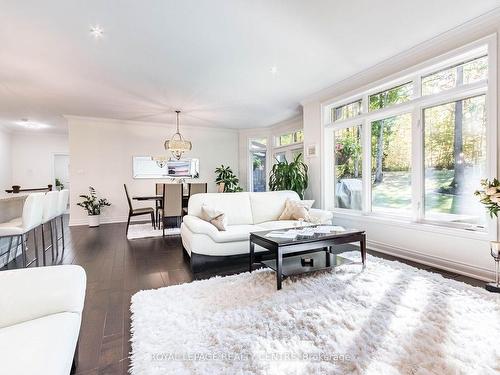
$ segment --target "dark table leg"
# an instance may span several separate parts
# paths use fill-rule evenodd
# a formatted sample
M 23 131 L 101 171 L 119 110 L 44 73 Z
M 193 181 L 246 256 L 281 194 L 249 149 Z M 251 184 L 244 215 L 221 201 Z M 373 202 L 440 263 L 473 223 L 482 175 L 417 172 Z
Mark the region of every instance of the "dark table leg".
M 366 236 L 364 233 L 361 236 L 360 243 L 361 257 L 362 257 L 363 269 L 366 265 Z
M 276 265 L 277 285 L 277 290 L 281 290 L 282 288 L 282 252 L 280 248 L 278 246 L 276 257 Z
M 331 247 L 325 247 L 323 250 L 325 251 L 325 255 L 326 257 L 325 261 L 326 267 L 330 267 L 331 265 L 330 258 L 331 258 L 330 254 L 331 250 Z
M 249 272 L 252 272 L 254 260 L 254 252 L 255 244 L 254 244 L 251 239 L 249 243 L 250 244 L 249 255 Z

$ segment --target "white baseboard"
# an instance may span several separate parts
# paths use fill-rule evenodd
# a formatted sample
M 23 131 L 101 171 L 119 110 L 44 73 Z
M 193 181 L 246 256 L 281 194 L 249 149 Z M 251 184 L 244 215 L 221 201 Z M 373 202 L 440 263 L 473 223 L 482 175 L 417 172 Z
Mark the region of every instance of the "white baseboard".
M 101 224 L 122 223 L 126 223 L 128 218 L 127 216 L 122 216 L 124 217 L 101 217 L 100 225 Z M 69 226 L 75 226 L 88 225 L 88 221 L 87 218 L 81 219 L 71 219 L 70 217 Z M 138 222 L 146 220 L 143 218 L 136 218 L 131 218 L 131 222 Z
M 493 281 L 495 277 L 494 272 L 491 270 L 481 267 L 472 266 L 468 264 L 440 257 L 430 255 L 407 249 L 404 249 L 379 242 L 367 240 L 367 248 L 386 254 L 391 255 L 419 263 L 466 276 L 486 281 Z

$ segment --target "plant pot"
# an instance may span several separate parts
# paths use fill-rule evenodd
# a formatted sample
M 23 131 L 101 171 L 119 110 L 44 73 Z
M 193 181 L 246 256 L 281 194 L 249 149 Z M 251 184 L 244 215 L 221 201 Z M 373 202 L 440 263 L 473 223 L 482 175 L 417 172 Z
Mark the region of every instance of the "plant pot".
M 222 183 L 217 184 L 217 192 L 219 193 L 223 193 L 224 191 L 225 183 L 221 182 Z
M 89 227 L 99 227 L 100 223 L 100 215 L 89 215 L 88 218 L 88 223 Z

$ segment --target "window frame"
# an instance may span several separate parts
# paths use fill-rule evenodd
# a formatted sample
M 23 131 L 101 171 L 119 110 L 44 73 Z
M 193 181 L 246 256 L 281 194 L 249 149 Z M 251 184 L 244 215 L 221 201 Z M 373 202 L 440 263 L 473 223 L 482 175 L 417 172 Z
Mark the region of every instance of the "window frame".
M 403 82 L 399 83 L 399 84 L 384 88 L 383 90 L 376 90 L 378 91 L 367 95 L 367 101 L 366 105 L 367 109 L 367 112 L 372 113 L 379 111 L 383 111 L 390 108 L 400 105 L 409 103 L 410 102 L 414 99 L 415 99 L 415 92 L 416 88 L 413 79 L 408 79 Z M 371 110 L 369 109 L 370 103 L 370 98 L 375 95 L 378 95 L 391 90 L 400 88 L 404 86 L 411 85 L 413 82 L 412 93 L 409 100 L 407 101 L 390 105 L 377 109 Z
M 266 192 L 268 188 L 269 156 L 270 149 L 269 146 L 269 137 L 249 137 L 247 144 L 247 152 L 248 172 L 247 170 L 248 175 L 247 182 L 249 191 L 252 192 L 254 191 L 253 176 L 253 153 L 252 155 L 253 150 L 251 148 L 252 142 L 257 140 L 266 139 L 266 151 L 265 149 L 266 155 L 265 161 L 266 179 L 265 185 L 266 187 Z
M 330 115 L 330 121 L 333 123 L 338 123 L 338 122 L 354 118 L 360 115 L 363 111 L 363 101 L 361 97 L 351 101 L 347 102 L 337 106 L 331 106 Z M 334 113 L 337 109 L 345 107 L 356 103 L 360 103 L 359 113 L 354 115 L 343 120 L 341 120 L 335 119 L 335 115 Z
M 286 132 L 278 134 L 273 137 L 273 150 L 284 148 L 285 148 L 296 145 L 303 144 L 303 141 L 295 141 L 296 137 L 296 133 L 303 132 L 303 129 L 296 129 L 294 130 L 286 131 Z M 284 135 L 291 135 L 292 137 L 292 142 L 288 144 L 284 145 L 279 145 L 279 140 L 282 136 L 286 136 Z
M 342 215 L 369 217 L 375 220 L 387 220 L 420 226 L 433 227 L 433 231 L 457 231 L 457 233 L 465 233 L 464 229 L 473 236 L 492 238 L 497 239 L 497 219 L 489 220 L 484 232 L 467 224 L 453 224 L 425 219 L 425 209 L 424 205 L 425 187 L 423 112 L 426 108 L 482 94 L 486 95 L 487 117 L 486 137 L 487 141 L 487 176 L 491 178 L 497 176 L 497 130 L 496 126 L 497 110 L 497 71 L 497 36 L 493 34 L 407 69 L 333 99 L 321 103 L 322 129 L 322 144 L 325 150 L 332 150 L 333 134 L 335 130 L 361 125 L 362 133 L 363 171 L 370 171 L 363 174 L 363 203 L 362 212 L 348 209 L 335 208 L 334 156 L 324 152 L 321 162 L 322 168 L 321 200 L 324 207 Z M 371 160 L 370 154 L 371 144 L 371 122 L 405 113 L 412 113 L 412 211 L 411 217 L 371 211 Z M 488 55 L 488 75 L 486 79 L 452 88 L 435 94 L 421 95 L 421 78 L 455 65 L 468 62 L 483 55 Z M 407 102 L 368 112 L 369 96 L 404 84 L 410 81 L 414 84 L 412 98 Z M 332 109 L 357 101 L 362 98 L 362 109 L 359 115 L 344 120 L 334 121 L 331 117 Z
M 272 149 L 272 159 L 271 168 L 276 162 L 276 154 L 280 153 L 284 153 L 287 161 L 291 162 L 291 155 L 293 151 L 297 149 L 302 148 L 302 155 L 305 160 L 305 157 L 303 147 L 303 141 L 293 142 L 287 145 L 280 146 L 276 146 L 278 140 L 282 135 L 291 134 L 293 135 L 292 138 L 295 139 L 295 134 L 302 131 L 303 133 L 303 129 L 296 129 L 285 132 L 278 135 L 274 135 L 273 142 L 274 147 Z
M 468 58 L 468 59 L 461 62 L 443 67 L 438 70 L 432 71 L 424 75 L 421 75 L 421 81 L 425 78 L 426 78 L 434 74 L 436 74 L 440 73 L 449 69 L 456 68 L 461 65 L 464 66 L 469 63 L 487 56 L 487 54 L 480 54 L 477 56 Z M 487 81 L 487 79 L 483 80 L 479 80 L 472 83 L 467 84 L 463 84 L 463 83 L 450 89 L 440 91 L 443 92 L 463 87 L 465 86 L 469 86 L 475 83 L 483 81 Z M 436 95 L 434 94 L 421 94 L 422 97 L 426 97 L 432 95 Z M 422 87 L 422 81 L 419 88 L 421 91 Z
M 363 152 L 365 145 L 365 135 L 366 131 L 365 127 L 363 123 L 356 122 L 355 124 L 344 125 L 340 127 L 336 127 L 331 129 L 332 133 L 332 146 L 335 146 L 335 131 L 342 130 L 350 128 L 358 127 L 360 128 L 362 156 L 362 173 L 361 177 L 362 185 L 362 201 L 361 203 L 362 209 L 360 210 L 348 208 L 335 207 L 335 203 L 336 199 L 335 192 L 337 181 L 337 177 L 335 171 L 336 161 L 334 156 L 332 159 L 332 165 L 331 172 L 333 184 L 333 188 L 332 211 L 348 213 L 351 212 L 359 213 L 363 213 L 366 206 L 366 198 L 365 191 L 366 193 L 365 166 L 366 166 L 365 161 L 366 157 Z M 328 149 L 334 150 L 332 147 Z M 335 155 L 335 152 L 332 153 Z

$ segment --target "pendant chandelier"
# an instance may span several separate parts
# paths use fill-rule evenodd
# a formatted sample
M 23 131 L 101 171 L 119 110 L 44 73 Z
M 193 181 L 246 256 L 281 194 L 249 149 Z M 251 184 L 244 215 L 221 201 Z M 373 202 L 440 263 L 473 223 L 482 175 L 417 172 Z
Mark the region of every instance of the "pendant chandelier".
M 174 158 L 178 160 L 182 157 L 183 153 L 192 149 L 192 145 L 190 141 L 184 139 L 184 137 L 180 134 L 179 129 L 179 119 L 180 111 L 178 110 L 174 112 L 176 112 L 176 123 L 177 129 L 175 133 L 170 140 L 165 141 L 164 146 L 166 150 L 170 151 Z
M 156 163 L 159 168 L 163 168 L 166 164 L 167 162 L 167 158 L 164 156 L 157 156 L 151 159 L 156 162 Z

